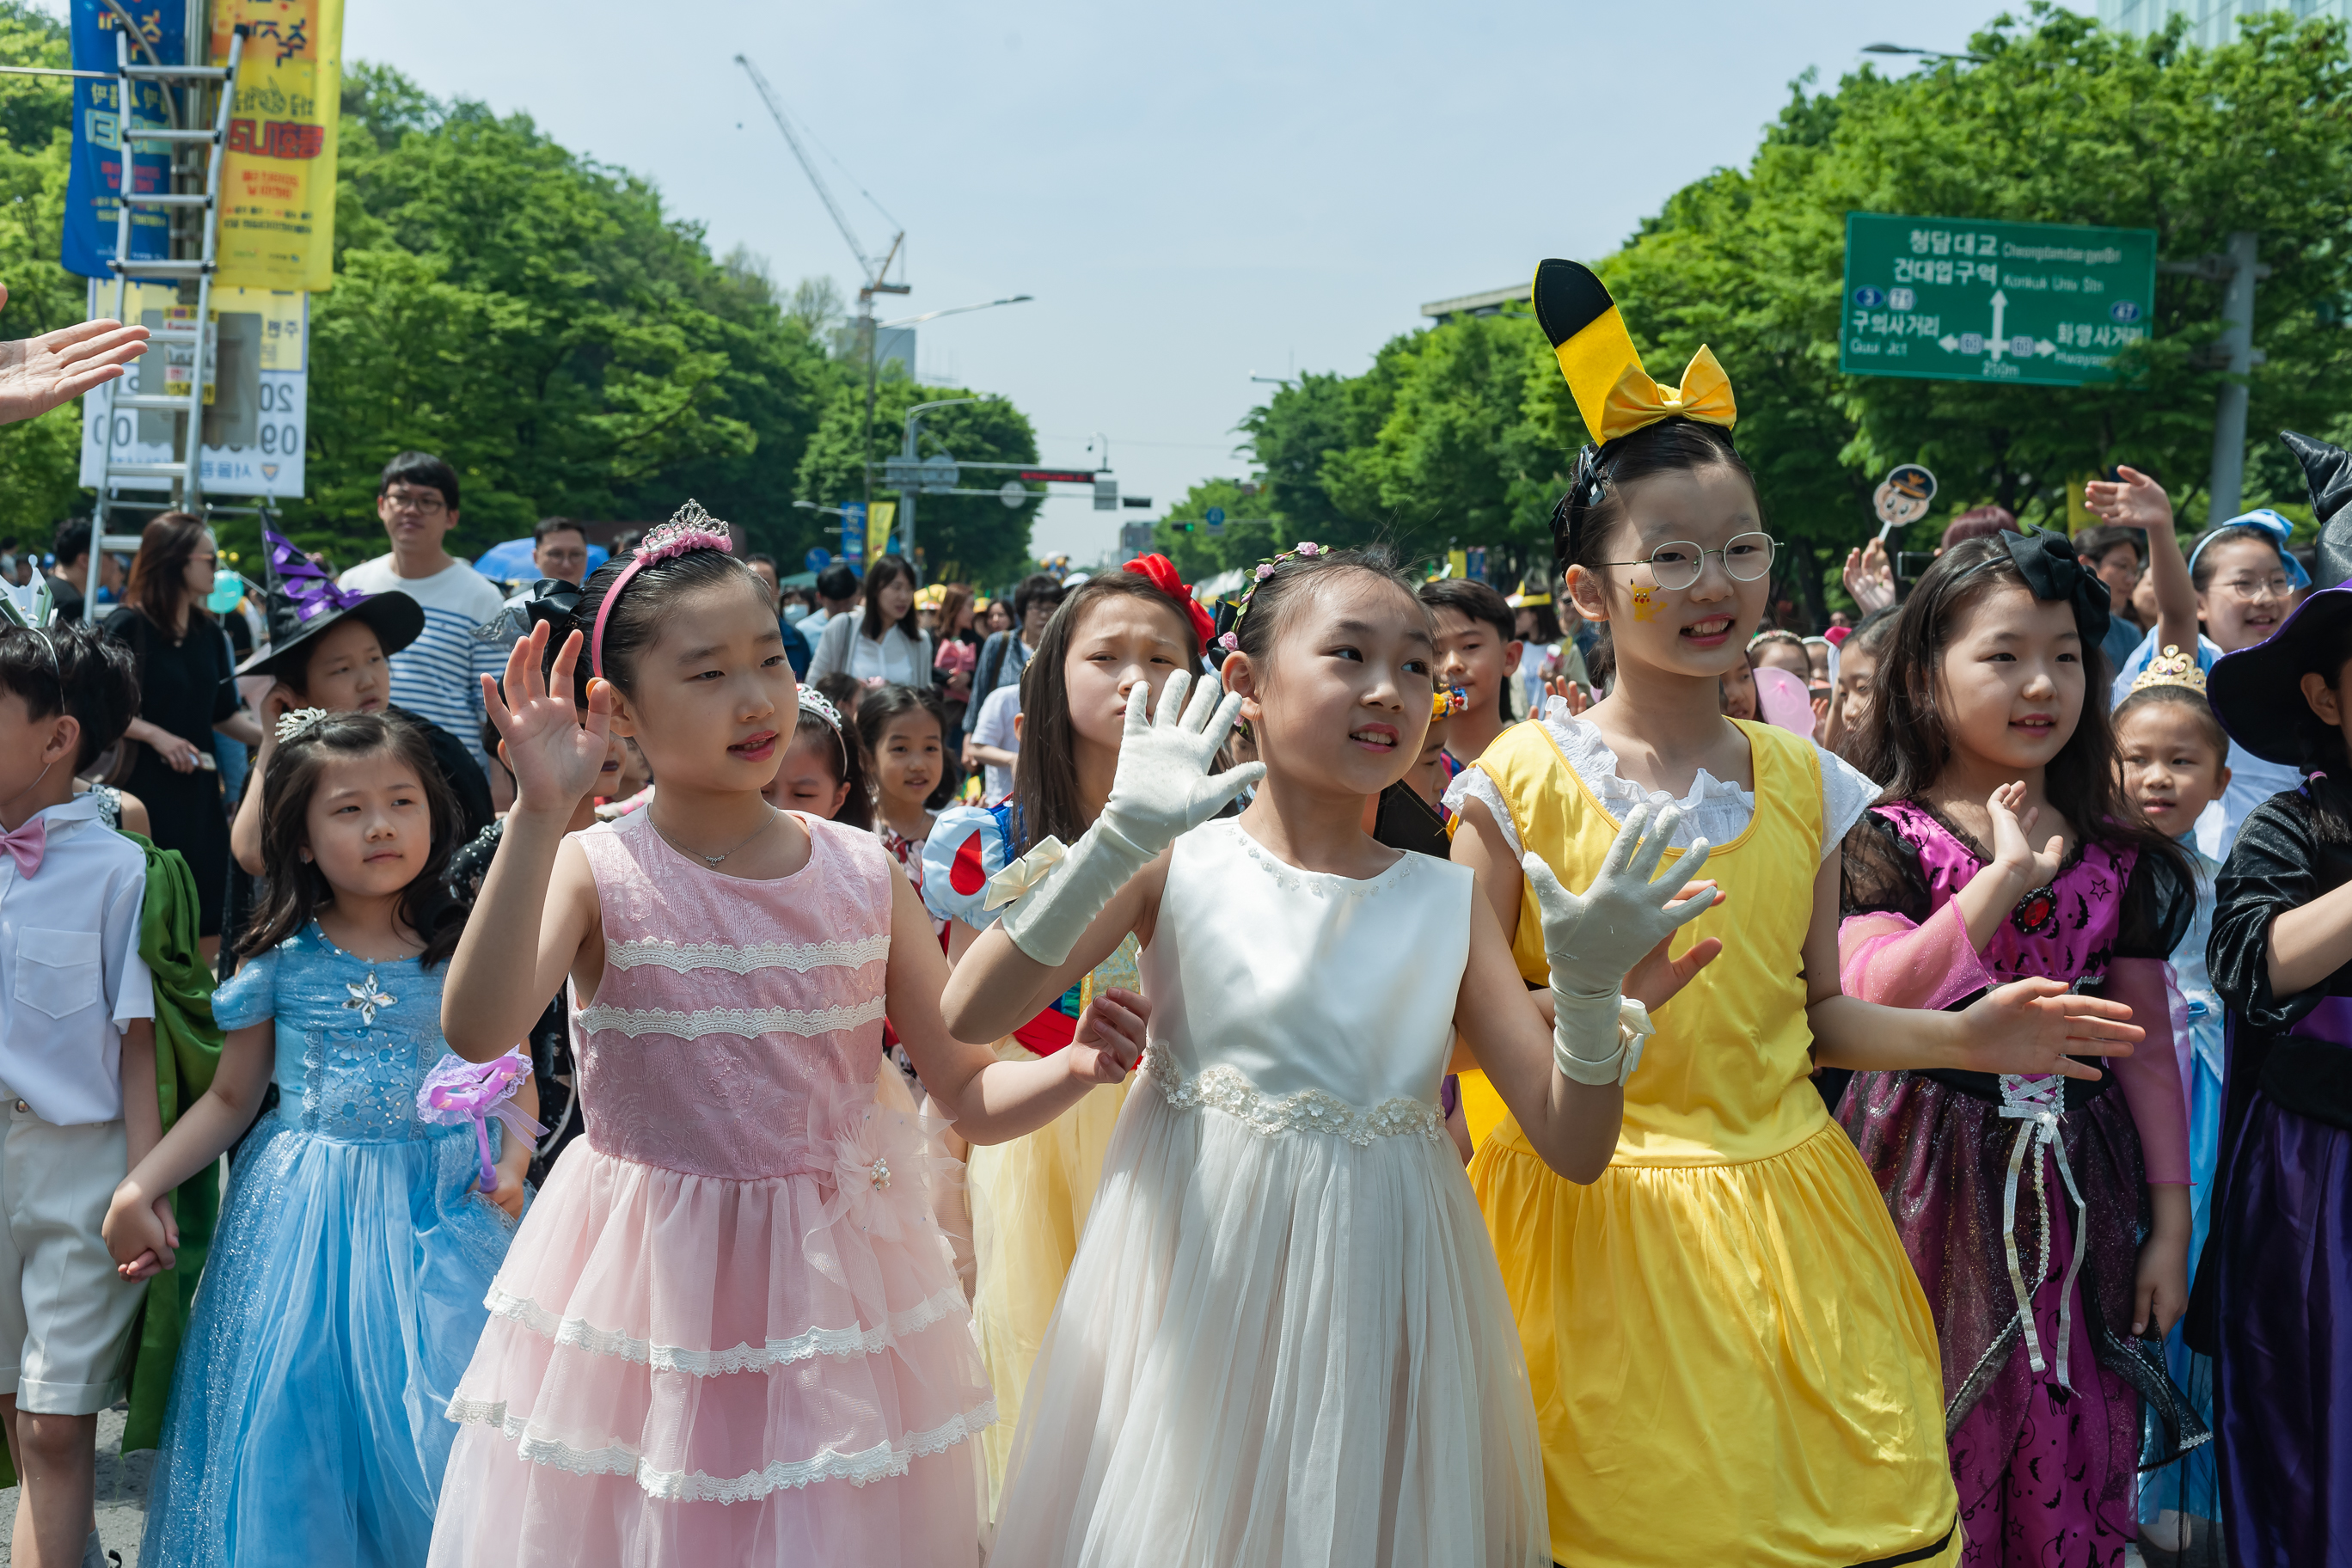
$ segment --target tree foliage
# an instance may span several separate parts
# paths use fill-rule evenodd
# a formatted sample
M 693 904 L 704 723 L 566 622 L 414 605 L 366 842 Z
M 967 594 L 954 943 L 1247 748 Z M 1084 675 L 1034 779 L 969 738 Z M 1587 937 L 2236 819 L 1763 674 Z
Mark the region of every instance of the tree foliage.
M 2220 371 L 2203 350 L 2219 335 L 2221 285 L 2197 276 L 2159 275 L 2150 340 L 2135 351 L 2118 384 L 2067 388 L 1846 376 L 1837 371 L 1845 214 L 1855 211 L 2154 228 L 2162 259 L 2186 262 L 2223 248 L 2231 231 L 2256 231 L 2270 273 L 2258 287 L 2246 504 L 2297 500 L 2302 487 L 2269 434 L 2283 426 L 2352 435 L 2352 341 L 2343 326 L 2352 272 L 2352 78 L 2342 24 L 2249 17 L 2237 43 L 2206 50 L 2183 42 L 2183 25 L 2136 40 L 2039 2 L 2023 19 L 1998 17 L 1969 44 L 1982 62 L 1957 61 L 1896 79 L 1863 68 L 1824 92 L 1801 79 L 1745 168 L 1723 168 L 1677 192 L 1599 268 L 1654 374 L 1670 382 L 1701 342 L 1711 345 L 1735 382 L 1741 451 L 1756 470 L 1772 530 L 1790 544 L 1793 585 L 1817 612 L 1843 551 L 1870 531 L 1868 492 L 1895 462 L 1924 461 L 1943 481 L 1938 514 L 1914 530 L 1923 546 L 1955 510 L 1989 500 L 2063 526 L 2068 482 L 2119 461 L 2157 471 L 2173 490 L 2184 518 L 2202 518 Z M 1440 534 L 1500 548 L 1504 574 L 1549 554 L 1547 517 L 1585 432 L 1534 323 L 1510 314 L 1449 323 L 1391 340 L 1361 376 L 1304 377 L 1245 419 L 1282 533 L 1429 541 Z M 1220 541 L 1220 564 L 1257 542 Z

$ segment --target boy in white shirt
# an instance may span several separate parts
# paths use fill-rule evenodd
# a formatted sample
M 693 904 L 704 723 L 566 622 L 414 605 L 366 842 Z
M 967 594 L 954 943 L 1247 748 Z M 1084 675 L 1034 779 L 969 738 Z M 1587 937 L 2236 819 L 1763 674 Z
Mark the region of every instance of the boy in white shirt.
M 1012 795 L 1019 745 L 1020 685 L 1016 682 L 998 687 L 984 700 L 971 731 L 971 757 L 983 766 L 983 803 L 993 805 Z
M 389 656 L 392 701 L 457 737 L 487 775 L 488 763 L 480 740 L 484 720 L 479 674 L 502 674 L 506 657 L 498 644 L 475 637 L 476 630 L 497 616 L 505 602 L 499 585 L 446 551 L 444 542 L 458 522 L 459 491 L 456 472 L 442 459 L 428 453 L 404 452 L 388 462 L 380 479 L 378 511 L 392 549 L 343 573 L 340 586 L 373 595 L 401 591 L 425 608 L 425 628 L 406 647 Z
M 24 1489 L 14 1539 L 16 1561 L 57 1564 L 100 1561 L 92 1518 L 96 1415 L 122 1395 L 133 1327 L 146 1288 L 121 1278 L 104 1244 L 100 1228 L 115 1185 L 160 1140 L 151 974 L 140 953 L 147 871 L 143 851 L 100 820 L 100 796 L 73 794 L 74 774 L 121 735 L 136 712 L 137 683 L 128 651 L 83 622 L 35 628 L 0 618 L 0 1415 Z

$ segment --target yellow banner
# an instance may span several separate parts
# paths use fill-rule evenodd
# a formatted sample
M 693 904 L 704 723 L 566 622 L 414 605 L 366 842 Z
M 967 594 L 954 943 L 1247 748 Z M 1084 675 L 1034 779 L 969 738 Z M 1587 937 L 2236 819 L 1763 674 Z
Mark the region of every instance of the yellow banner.
M 874 501 L 868 507 L 866 545 L 866 564 L 869 565 L 885 552 L 894 539 L 896 501 Z
M 214 64 L 226 64 L 233 29 L 241 23 L 247 30 L 228 129 L 219 218 L 218 286 L 320 291 L 331 287 L 342 0 L 215 0 L 211 47 Z

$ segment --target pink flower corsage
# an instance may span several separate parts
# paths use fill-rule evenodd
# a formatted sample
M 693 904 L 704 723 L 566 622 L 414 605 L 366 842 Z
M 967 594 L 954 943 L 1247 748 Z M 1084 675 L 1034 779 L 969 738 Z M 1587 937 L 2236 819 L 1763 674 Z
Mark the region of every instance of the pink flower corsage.
M 480 1189 L 487 1194 L 497 1186 L 497 1173 L 487 1133 L 488 1121 L 497 1119 L 514 1136 L 535 1141 L 548 1131 L 511 1102 L 522 1082 L 531 1076 L 531 1064 L 518 1049 L 484 1063 L 468 1062 L 452 1054 L 434 1068 L 417 1091 L 416 1103 L 420 1119 L 431 1124 L 454 1125 L 472 1121 L 481 1162 Z

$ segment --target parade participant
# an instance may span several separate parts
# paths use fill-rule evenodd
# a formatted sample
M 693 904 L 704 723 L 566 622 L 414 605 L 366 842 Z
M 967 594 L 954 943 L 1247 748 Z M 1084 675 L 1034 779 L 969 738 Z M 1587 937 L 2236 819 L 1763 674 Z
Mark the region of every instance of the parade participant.
M 940 784 L 947 762 L 942 704 L 931 688 L 893 684 L 869 689 L 860 701 L 855 725 L 870 767 L 873 786 L 874 832 L 919 891 L 921 886 L 923 851 L 936 816 L 928 804 Z
M 237 668 L 236 675 L 270 677 L 277 682 L 256 707 L 264 728 L 253 773 L 257 782 L 276 759 L 278 720 L 302 707 L 338 712 L 385 712 L 419 728 L 457 810 L 457 843 L 466 843 L 488 827 L 493 816 L 490 784 L 470 749 L 439 725 L 390 703 L 390 656 L 411 644 L 426 626 L 424 610 L 399 589 L 371 595 L 340 588 L 289 542 L 265 528 L 268 580 L 265 591 L 268 645 Z M 237 865 L 249 876 L 263 876 L 262 786 L 256 781 L 245 791 L 232 819 L 230 842 Z
M 236 974 L 213 999 L 228 1038 L 209 1089 L 118 1188 L 105 1223 L 108 1246 L 128 1279 L 170 1264 L 176 1237 L 154 1202 L 244 1138 L 185 1342 L 149 1499 L 142 1562 L 167 1565 L 423 1562 L 454 1428 L 440 1415 L 488 1316 L 481 1302 L 523 1205 L 528 1136 L 505 1141 L 488 1192 L 472 1129 L 426 1125 L 416 1104 L 421 1085 L 448 1057 L 438 1030 L 442 966 L 457 941 L 442 881 L 457 826 L 450 800 L 417 730 L 380 715 L 306 710 L 286 716 L 276 764 L 265 782 L 265 851 L 271 872 Z M 254 1126 L 265 1088 L 275 1079 L 282 1100 Z M 534 1106 L 523 1072 L 522 1116 Z
M 1926 1059 L 2002 1070 L 2048 1070 L 2064 1048 L 2102 1051 L 2122 1008 L 2039 982 L 2006 988 L 1954 1017 L 1897 1015 L 1840 994 L 1835 950 L 1840 839 L 1875 788 L 1805 738 L 1723 716 L 1718 689 L 1763 613 L 1773 553 L 1751 479 L 1730 440 L 1733 394 L 1711 353 L 1696 353 L 1678 389 L 1652 382 L 1600 279 L 1576 263 L 1544 261 L 1536 277 L 1535 307 L 1592 436 L 1552 526 L 1577 611 L 1605 629 L 1615 674 L 1609 696 L 1577 718 L 1549 716 L 1509 731 L 1455 782 L 1455 859 L 1475 868 L 1526 981 L 1541 984 L 1549 961 L 1537 879 L 1519 874 L 1523 850 L 1575 889 L 1604 873 L 1612 839 L 1654 800 L 1678 801 L 1679 873 L 1711 842 L 1706 871 L 1729 900 L 1626 978 L 1627 994 L 1649 1003 L 1656 1032 L 1625 1089 L 1624 1123 L 1612 1164 L 1590 1187 L 1546 1170 L 1521 1116 L 1483 1142 L 1471 1170 L 1525 1345 L 1544 1447 L 1552 1557 L 1572 1566 L 1752 1562 L 1762 1542 L 1779 1564 L 1956 1563 L 1961 1539 L 1942 1435 L 1934 1321 L 1870 1174 L 1808 1080 L 1816 1062 L 1856 1068 Z M 1727 1446 L 1726 1431 L 1770 1436 Z
M 2174 975 L 2172 1017 L 2189 1107 L 2189 1159 L 2191 1231 L 2186 1265 L 2193 1279 L 2207 1239 L 2221 1118 L 2226 1037 L 2222 1007 L 2208 976 L 2207 957 L 2221 867 L 2196 848 L 2192 827 L 2206 805 L 2223 795 L 2231 775 L 2228 738 L 2206 698 L 2206 676 L 2188 655 L 2168 648 L 2144 669 L 2114 715 L 2120 778 L 2126 796 L 2145 820 L 2168 836 L 2192 863 L 2197 887 L 2196 912 L 2168 958 Z M 2220 1548 L 2211 1530 L 2219 1518 L 2215 1454 L 2205 1445 L 2142 1479 L 2138 1514 L 2144 1543 L 2175 1553 L 2215 1555 Z M 2213 1419 L 2211 1360 L 2185 1344 L 2185 1324 L 2177 1322 L 2166 1336 L 2167 1371 L 2210 1427 Z
M 2352 589 L 2342 581 L 2352 568 L 2352 457 L 2318 442 L 2304 442 L 2302 455 L 2321 531 L 2317 576 L 2324 584 L 2262 645 L 2224 656 L 2209 675 L 2212 705 L 2242 752 L 2305 773 L 2303 786 L 2260 804 L 2246 816 L 2220 881 L 2210 954 L 2212 984 L 2231 1015 L 2226 1092 L 2210 1225 L 2189 1323 L 2189 1344 L 2214 1357 L 2221 1508 L 2231 1563 L 2256 1568 L 2325 1563 L 2343 1552 L 2352 1490 L 2352 1100 L 2344 1067 L 2352 1036 Z
M 94 1561 L 99 1544 L 92 1522 L 98 1414 L 122 1397 L 144 1289 L 121 1278 L 107 1256 L 100 1231 L 114 1183 L 160 1139 L 154 980 L 141 950 L 150 873 L 142 847 L 101 824 L 102 796 L 74 792 L 74 773 L 122 735 L 139 709 L 131 654 L 85 622 L 47 624 L 50 596 L 42 591 L 27 614 L 9 598 L 0 617 L 0 1100 L 8 1107 L 0 1132 L 0 1417 L 10 1458 L 24 1480 L 12 1541 L 19 1560 L 56 1564 Z
M 1511 687 L 1518 678 L 1525 644 L 1515 635 L 1516 615 L 1505 596 L 1486 583 L 1459 578 L 1442 578 L 1423 584 L 1417 594 L 1430 612 L 1436 629 L 1438 658 L 1433 673 L 1440 689 L 1461 688 L 1466 695 L 1465 706 L 1446 726 L 1446 745 L 1458 766 L 1471 763 L 1514 719 Z
M 2095 1078 L 1911 1070 L 1856 1074 L 1841 1114 L 1877 1180 L 1935 1310 L 1942 1351 L 1946 1421 L 1970 1563 L 2021 1568 L 2063 1560 L 2119 1565 L 2137 1530 L 2133 1493 L 2144 1396 L 2163 1410 L 2176 1453 L 2206 1431 L 2166 1378 L 2154 1346 L 2185 1307 L 2190 1230 L 2186 1110 L 2167 995 L 2166 965 L 2194 915 L 2195 888 L 2188 860 L 2122 796 L 2113 731 L 2095 679 L 2109 596 L 2056 532 L 1999 532 L 1948 548 L 1914 587 L 1887 647 L 1858 753 L 1886 791 L 1845 840 L 1841 947 L 1847 992 L 1901 1007 L 1948 1008 L 2008 982 L 2034 978 L 2126 1002 L 2146 1041 Z
M 571 980 L 584 1133 L 550 1179 L 490 1291 L 491 1322 L 447 1413 L 461 1423 L 431 1556 L 436 1564 L 972 1563 L 978 1556 L 975 1433 L 993 1417 L 960 1287 L 929 1198 L 943 1156 L 891 1073 L 877 1073 L 886 1005 L 934 1099 L 975 1143 L 1028 1132 L 1136 1060 L 1142 1026 L 1118 998 L 1097 998 L 1072 1047 L 1046 1064 L 1000 1064 L 948 1037 L 938 1013 L 946 971 L 919 900 L 871 834 L 775 808 L 760 797 L 797 721 L 796 689 L 765 595 L 717 523 L 693 504 L 593 577 L 549 677 L 545 625 L 509 654 L 503 699 L 486 693 L 518 777 L 520 796 L 453 963 L 442 1018 L 459 1054 L 488 1061 L 529 1026 L 542 997 Z M 563 829 L 615 731 L 636 738 L 662 784 L 646 809 L 568 837 Z M 583 646 L 593 679 L 584 727 L 572 693 Z
M 1360 806 L 1410 767 L 1432 708 L 1433 638 L 1426 610 L 1383 555 L 1299 545 L 1255 569 L 1221 666 L 1233 692 L 1171 672 L 1148 721 L 1149 681 L 1137 680 L 1102 815 L 1064 855 L 1024 861 L 1021 894 L 954 971 L 946 1011 L 959 1033 L 989 1035 L 1034 1012 L 1133 937 L 1154 1009 L 1146 1078 L 1123 1108 L 1092 1213 L 1027 1389 L 998 1524 L 995 1557 L 1026 1564 L 1540 1564 L 1546 1543 L 1536 1432 L 1499 1276 L 1436 1100 L 1458 1029 L 1549 1162 L 1581 1181 L 1603 1168 L 1643 1018 L 1616 997 L 1559 1000 L 1557 1029 L 1548 1029 L 1491 922 L 1474 920 L 1474 877 L 1451 864 L 1380 845 L 1361 830 Z M 1556 991 L 1616 974 L 1709 901 L 1704 892 L 1674 907 L 1681 878 L 1651 883 L 1661 836 L 1637 852 L 1638 820 L 1617 844 L 1607 879 L 1579 900 L 1545 882 L 1549 973 Z M 1255 735 L 1261 762 L 1204 778 L 1236 710 Z M 1255 774 L 1264 780 L 1240 817 L 1202 826 Z
M 2257 645 L 2273 634 L 2311 577 L 2286 547 L 2293 525 L 2269 508 L 2249 512 L 2205 531 L 2184 558 L 2173 528 L 2174 511 L 2166 491 L 2154 479 L 2128 467 L 2118 467 L 2116 481 L 2094 481 L 2085 487 L 2085 505 L 2106 522 L 2144 531 L 2150 561 L 2143 582 L 2151 586 L 2158 614 L 2130 657 L 2110 673 L 2110 707 L 2124 700 L 2134 681 L 2163 649 L 2194 650 L 2196 665 L 2208 673 L 2222 655 Z M 2303 782 L 2292 768 L 2247 753 L 2233 770 L 2231 785 L 2196 826 L 2197 847 L 2210 859 L 2224 859 L 2244 816 L 2273 794 L 2294 789 Z M 2326 446 L 2290 431 L 2280 434 L 2290 453 L 2305 464 L 2325 460 Z
M 1895 626 L 1899 609 L 1892 605 L 1867 614 L 1837 650 L 1836 675 L 1829 721 L 1822 744 L 1852 763 L 1851 742 L 1860 732 L 1871 697 L 1881 656 Z
M 803 688 L 799 697 L 799 714 L 791 745 L 786 750 L 774 779 L 761 794 L 772 805 L 855 827 L 870 828 L 873 825 L 873 798 L 863 761 L 864 744 L 828 699 L 813 688 Z
M 1213 626 L 1166 558 L 1152 554 L 1071 589 L 1061 613 L 1048 623 L 1018 689 L 1000 689 L 992 701 L 1015 691 L 1032 710 L 1012 795 L 995 808 L 952 807 L 941 814 L 924 853 L 924 897 L 935 917 L 949 920 L 950 962 L 958 961 L 1002 912 L 1004 868 L 1043 844 L 1074 844 L 1100 816 L 1117 767 L 1129 691 L 1143 684 L 1156 695 L 1174 671 L 1197 669 Z M 1129 1087 L 1123 1083 L 1095 1089 L 1068 1113 L 1025 1137 L 971 1151 L 966 1168 L 975 1261 L 974 1318 L 1001 1418 L 982 1440 L 989 1468 L 989 1507 L 994 1518 L 1029 1375 L 1097 1194 L 1106 1152 Z M 1107 988 L 1138 989 L 1137 945 L 1130 940 L 993 1047 L 1001 1059 L 1029 1062 L 1065 1047 L 1089 996 Z

